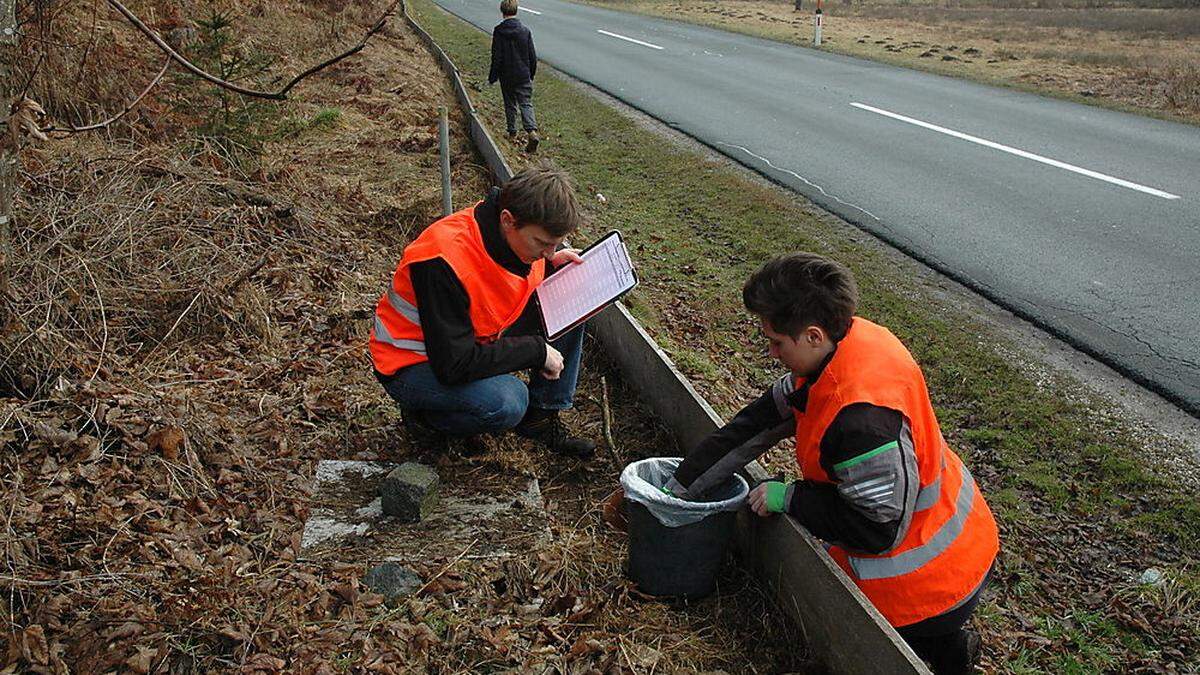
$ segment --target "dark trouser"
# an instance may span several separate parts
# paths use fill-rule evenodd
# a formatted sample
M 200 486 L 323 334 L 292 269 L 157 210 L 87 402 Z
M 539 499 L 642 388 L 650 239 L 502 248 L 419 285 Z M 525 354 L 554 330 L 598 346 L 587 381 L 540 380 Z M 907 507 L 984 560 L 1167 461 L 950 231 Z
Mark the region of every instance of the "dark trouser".
M 525 131 L 533 131 L 537 129 L 532 102 L 533 85 L 531 80 L 521 84 L 513 85 L 501 83 L 501 88 L 505 112 L 507 132 L 512 135 L 517 132 L 516 122 L 519 108 L 522 123 Z
M 901 627 L 896 630 L 919 657 L 928 662 L 936 675 L 965 674 L 974 671 L 968 647 L 968 636 L 964 629 L 992 575 L 990 570 L 979 586 L 960 606 L 939 615 L 908 626 Z
M 550 344 L 563 354 L 564 368 L 558 380 L 546 380 L 536 368 L 531 372 L 528 385 L 512 375 L 498 375 L 458 385 L 445 385 L 438 381 L 427 361 L 404 368 L 392 376 L 380 378 L 385 389 L 404 411 L 419 411 L 428 425 L 448 435 L 462 437 L 485 433 L 494 433 L 513 428 L 522 420 L 529 407 L 545 410 L 565 410 L 572 407 L 579 373 L 585 327 L 579 326 Z

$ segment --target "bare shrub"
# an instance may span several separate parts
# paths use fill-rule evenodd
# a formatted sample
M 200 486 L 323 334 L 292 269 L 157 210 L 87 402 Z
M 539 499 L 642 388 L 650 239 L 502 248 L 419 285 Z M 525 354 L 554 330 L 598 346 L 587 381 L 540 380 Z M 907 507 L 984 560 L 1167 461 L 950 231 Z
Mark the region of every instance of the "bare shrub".
M 1164 96 L 1168 105 L 1173 108 L 1182 109 L 1200 110 L 1200 65 L 1193 61 L 1178 60 L 1169 62 L 1161 69 L 1161 77 L 1164 83 Z
M 24 177 L 25 191 L 17 207 L 22 227 L 16 229 L 12 262 L 17 329 L 0 338 L 0 390 L 31 398 L 60 375 L 91 379 L 101 370 L 124 368 L 155 351 L 168 339 L 174 342 L 223 337 L 252 331 L 231 302 L 232 286 L 271 248 L 277 226 L 272 210 L 209 194 L 197 200 L 197 183 L 172 174 L 171 159 L 150 151 L 129 149 L 94 158 L 81 146 L 52 162 L 34 169 Z

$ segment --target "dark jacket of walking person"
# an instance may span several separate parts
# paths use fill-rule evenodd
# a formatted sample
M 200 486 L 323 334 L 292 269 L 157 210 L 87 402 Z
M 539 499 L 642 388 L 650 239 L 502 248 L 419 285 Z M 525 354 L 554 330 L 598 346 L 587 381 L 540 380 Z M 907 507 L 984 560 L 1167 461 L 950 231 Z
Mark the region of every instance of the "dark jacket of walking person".
M 519 113 L 523 129 L 529 134 L 527 150 L 531 152 L 536 150 L 539 140 L 532 102 L 532 80 L 536 74 L 537 56 L 530 30 L 516 16 L 518 9 L 517 0 L 502 0 L 500 10 L 504 20 L 493 29 L 491 65 L 489 75 L 489 84 L 500 82 L 506 117 L 506 129 L 509 136 L 515 136 L 517 132 L 517 118 Z
M 503 87 L 515 87 L 532 82 L 536 74 L 537 58 L 535 47 L 530 30 L 514 14 L 506 16 L 493 30 L 489 84 L 500 82 Z

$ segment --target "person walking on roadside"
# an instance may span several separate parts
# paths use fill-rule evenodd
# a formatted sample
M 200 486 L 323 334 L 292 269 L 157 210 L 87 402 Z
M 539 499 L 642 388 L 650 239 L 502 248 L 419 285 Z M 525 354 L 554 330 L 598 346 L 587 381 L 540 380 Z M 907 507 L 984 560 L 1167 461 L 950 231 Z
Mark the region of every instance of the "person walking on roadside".
M 583 262 L 576 250 L 557 247 L 582 221 L 572 181 L 566 173 L 543 161 L 523 170 L 475 204 L 432 223 L 407 247 L 377 304 L 368 347 L 377 379 L 401 408 L 405 425 L 418 443 L 444 451 L 455 438 L 464 442 L 469 455 L 487 448 L 477 435 L 512 430 L 559 454 L 582 458 L 593 454 L 595 442 L 570 434 L 558 413 L 572 407 L 578 379 L 585 324 L 548 343 L 543 334 L 533 294 L 543 278 L 566 265 Z M 528 385 L 511 374 L 517 371 L 531 371 Z
M 727 424 L 702 440 L 683 460 L 663 490 L 678 498 L 696 500 L 784 438 L 793 437 L 802 481 L 766 481 L 753 488 L 747 501 L 756 515 L 788 514 L 825 543 L 832 558 L 922 659 L 939 675 L 970 673 L 981 649 L 979 634 L 964 628 L 989 580 L 999 546 L 998 525 L 966 465 L 943 439 L 922 371 L 904 345 L 888 329 L 855 315 L 858 288 L 848 268 L 814 253 L 790 253 L 767 262 L 744 283 L 743 305 L 758 318 L 771 355 L 789 371 Z
M 524 130 L 527 134 L 526 152 L 535 153 L 540 143 L 532 102 L 533 82 L 537 67 L 537 56 L 530 30 L 517 17 L 519 0 L 501 0 L 500 11 L 503 19 L 492 31 L 491 61 L 488 84 L 500 83 L 505 112 L 507 132 L 510 139 L 517 137 L 517 118 L 519 113 Z

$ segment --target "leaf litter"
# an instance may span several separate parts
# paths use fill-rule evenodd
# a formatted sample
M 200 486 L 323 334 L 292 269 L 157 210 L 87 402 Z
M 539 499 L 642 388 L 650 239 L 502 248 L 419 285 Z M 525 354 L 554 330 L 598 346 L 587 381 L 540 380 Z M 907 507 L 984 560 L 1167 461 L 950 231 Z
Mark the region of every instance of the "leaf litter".
M 713 598 L 681 606 L 647 600 L 623 578 L 624 541 L 602 525 L 599 506 L 620 468 L 603 455 L 585 465 L 559 460 L 509 436 L 484 458 L 428 457 L 410 446 L 393 407 L 371 375 L 364 347 L 373 305 L 405 242 L 439 213 L 436 108 L 454 101 L 438 68 L 409 29 L 395 20 L 365 51 L 301 86 L 287 113 L 315 119 L 335 105 L 337 124 L 296 126 L 266 142 L 258 162 L 246 167 L 220 148 L 180 134 L 196 124 L 185 86 L 154 93 L 108 137 L 80 136 L 43 145 L 24 153 L 13 246 L 12 311 L 0 337 L 0 517 L 2 542 L 0 654 L 8 672 L 353 671 L 398 672 L 774 672 L 808 667 L 801 639 L 747 576 L 730 568 Z M 366 564 L 297 561 L 316 463 L 321 459 L 398 460 L 424 458 L 451 472 L 485 462 L 495 471 L 540 478 L 553 538 L 520 556 L 498 561 L 444 556 L 415 565 L 425 584 L 415 596 L 390 605 L 360 584 Z M 244 39 L 283 61 L 304 60 L 360 33 L 385 2 L 278 3 L 226 2 L 221 6 L 245 18 Z M 592 436 L 601 435 L 600 375 L 607 372 L 614 413 L 613 434 L 625 460 L 676 451 L 667 433 L 654 424 L 591 346 L 573 424 Z M 453 112 L 454 190 L 460 204 L 482 193 L 490 180 L 465 141 L 463 119 Z M 106 72 L 149 72 L 158 57 L 135 41 L 115 37 L 121 47 L 105 52 Z M 61 115 L 84 95 L 54 81 L 37 86 L 58 96 L 49 112 Z M 109 80 L 92 89 L 96 103 L 119 109 L 122 89 Z M 201 3 L 161 4 L 162 23 L 200 11 Z M 91 16 L 66 16 L 66 26 L 85 29 Z M 121 37 L 124 26 L 99 23 Z

